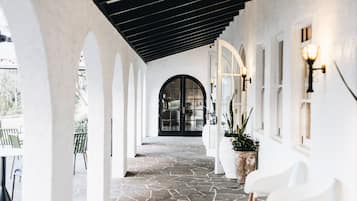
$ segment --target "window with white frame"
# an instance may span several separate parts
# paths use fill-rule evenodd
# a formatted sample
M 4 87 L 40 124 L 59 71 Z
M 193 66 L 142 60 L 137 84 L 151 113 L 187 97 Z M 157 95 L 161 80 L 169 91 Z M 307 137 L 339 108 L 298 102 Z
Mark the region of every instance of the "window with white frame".
M 257 50 L 257 60 L 256 81 L 256 128 L 259 132 L 264 130 L 264 106 L 265 86 L 265 49 L 262 47 L 258 47 Z
M 304 68 L 302 68 L 302 74 L 301 78 L 302 88 L 301 94 L 300 113 L 300 140 L 301 138 L 300 144 L 305 146 L 309 146 L 310 145 L 311 135 L 311 99 L 310 95 L 306 91 L 308 84 L 308 69 L 307 65 L 303 60 L 301 57 L 302 63 L 303 66 L 304 64 Z M 304 27 L 300 29 L 301 37 L 301 48 L 310 43 L 311 43 L 312 37 L 312 28 L 311 24 L 309 25 Z
M 273 109 L 272 116 L 273 114 L 272 123 L 272 133 L 274 137 L 278 137 L 281 138 L 282 136 L 282 131 L 283 109 L 283 67 L 284 59 L 283 61 L 284 53 L 284 42 L 285 41 L 281 40 L 277 43 L 276 53 L 275 64 L 272 69 L 273 69 L 273 83 L 272 87 L 273 93 Z

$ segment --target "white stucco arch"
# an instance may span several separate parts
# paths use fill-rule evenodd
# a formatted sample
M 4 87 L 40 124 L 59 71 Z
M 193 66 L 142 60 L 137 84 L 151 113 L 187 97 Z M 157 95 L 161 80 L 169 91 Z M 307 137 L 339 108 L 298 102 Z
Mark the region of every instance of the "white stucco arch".
M 50 83 L 48 69 L 47 56 L 39 23 L 31 1 L 23 1 L 19 0 L 9 1 L 0 1 L 0 2 L 8 22 L 12 34 L 12 38 L 14 42 L 17 60 L 19 64 L 20 79 L 22 91 L 25 136 L 23 166 L 23 194 L 22 199 L 25 201 L 38 200 L 40 201 L 53 200 L 58 192 L 55 188 L 51 180 L 54 174 L 52 167 L 53 163 L 52 158 L 52 108 L 50 88 Z M 39 186 L 40 184 L 43 188 L 33 188 L 33 186 Z
M 93 32 L 89 32 L 84 41 L 83 51 L 87 69 L 88 91 L 88 152 L 87 150 L 88 158 L 87 183 L 87 201 L 104 201 L 109 200 L 110 190 L 108 187 L 110 186 L 110 175 L 107 171 L 109 164 L 109 153 L 107 153 L 105 138 L 105 117 L 104 98 L 103 69 L 101 59 L 101 55 L 95 34 Z
M 133 158 L 136 156 L 136 100 L 135 79 L 135 70 L 133 64 L 130 64 L 129 70 L 128 87 L 128 99 L 127 108 L 128 106 L 127 113 L 127 151 L 128 157 Z
M 112 122 L 112 173 L 112 178 L 121 178 L 126 175 L 127 167 L 127 135 L 124 128 L 125 116 L 124 103 L 125 99 L 124 93 L 123 70 L 123 65 L 121 57 L 119 53 L 115 56 L 114 73 L 112 88 L 113 105 Z

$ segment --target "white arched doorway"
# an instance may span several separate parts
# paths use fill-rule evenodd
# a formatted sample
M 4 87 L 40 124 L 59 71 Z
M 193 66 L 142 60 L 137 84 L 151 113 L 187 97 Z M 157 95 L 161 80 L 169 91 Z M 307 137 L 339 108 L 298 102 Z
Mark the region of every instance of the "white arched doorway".
M 234 122 L 240 122 L 241 114 L 245 112 L 246 108 L 246 93 L 242 88 L 242 84 L 246 81 L 242 81 L 242 75 L 247 74 L 247 70 L 244 64 L 240 55 L 235 47 L 226 41 L 219 39 L 217 42 L 217 55 L 218 61 L 216 81 L 216 93 L 212 95 L 214 95 L 216 99 L 216 106 L 217 122 L 221 122 L 224 120 L 223 115 L 229 113 L 230 105 L 231 100 L 234 113 Z M 220 144 L 223 138 L 223 134 L 226 129 L 226 125 L 219 123 L 216 129 L 217 136 L 216 141 L 215 169 L 215 173 L 218 174 L 224 173 L 221 163 L 220 152 L 225 150 L 220 148 Z M 245 59 L 244 49 L 241 49 L 241 54 Z M 232 126 L 235 127 L 236 123 Z
M 130 64 L 129 73 L 128 85 L 128 89 L 127 118 L 127 139 L 128 157 L 133 158 L 136 156 L 136 106 L 135 79 L 135 75 L 134 68 L 132 64 Z
M 124 98 L 123 68 L 122 60 L 118 53 L 115 59 L 114 74 L 112 88 L 113 103 L 112 124 L 112 174 L 112 178 L 121 178 L 125 176 L 127 168 L 127 135 L 124 128 L 125 117 L 124 104 L 125 99 Z

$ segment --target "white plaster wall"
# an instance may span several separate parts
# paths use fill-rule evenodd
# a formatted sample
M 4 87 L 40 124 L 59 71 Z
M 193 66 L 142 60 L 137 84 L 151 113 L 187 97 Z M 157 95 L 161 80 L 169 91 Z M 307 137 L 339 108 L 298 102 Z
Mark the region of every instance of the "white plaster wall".
M 174 55 L 150 62 L 148 64 L 146 74 L 146 106 L 147 110 L 146 117 L 146 132 L 147 130 L 146 136 L 158 136 L 158 116 L 159 110 L 158 106 L 159 100 L 159 92 L 163 84 L 170 78 L 176 75 L 183 74 L 191 75 L 200 81 L 204 87 L 209 99 L 209 84 L 210 80 L 209 75 L 209 54 L 208 56 L 209 47 L 207 46 L 202 47 Z
M 255 107 L 255 78 L 256 48 L 258 44 L 266 48 L 266 81 L 268 89 L 265 98 L 265 122 L 266 128 L 263 134 L 258 134 L 251 124 L 251 130 L 261 142 L 260 162 L 261 168 L 276 167 L 282 166 L 292 161 L 300 159 L 306 161 L 310 170 L 310 179 L 319 179 L 327 177 L 335 177 L 338 181 L 338 190 L 342 201 L 353 201 L 357 196 L 356 190 L 357 186 L 357 159 L 356 155 L 357 147 L 357 105 L 342 83 L 333 65 L 333 60 L 337 61 L 347 80 L 355 92 L 357 91 L 357 23 L 357 2 L 353 0 L 288 0 L 257 0 L 248 2 L 245 10 L 240 14 L 221 36 L 239 49 L 241 43 L 245 46 L 247 58 L 247 64 L 250 74 L 253 78 L 253 84 L 249 86 L 248 104 Z M 310 151 L 302 152 L 296 149 L 296 137 L 299 133 L 299 103 L 298 94 L 300 87 L 297 81 L 297 73 L 301 72 L 300 55 L 300 50 L 296 43 L 296 25 L 307 21 L 311 21 L 313 26 L 313 42 L 320 46 L 320 56 L 315 65 L 327 64 L 327 74 L 322 76 L 321 72 L 314 72 L 314 85 L 315 91 L 312 95 L 312 139 Z M 284 116 L 282 132 L 283 137 L 281 141 L 276 141 L 271 137 L 270 128 L 270 89 L 271 78 L 270 70 L 274 64 L 272 48 L 272 42 L 277 37 L 281 37 L 284 41 L 284 85 L 283 106 Z

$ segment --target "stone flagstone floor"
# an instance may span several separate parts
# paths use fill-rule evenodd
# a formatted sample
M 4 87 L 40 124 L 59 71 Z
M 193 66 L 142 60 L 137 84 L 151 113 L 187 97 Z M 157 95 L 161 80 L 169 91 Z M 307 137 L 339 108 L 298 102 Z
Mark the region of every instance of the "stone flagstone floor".
M 136 158 L 129 161 L 129 172 L 128 177 L 113 182 L 112 193 L 113 201 L 195 201 L 247 201 L 247 196 L 243 192 L 243 186 L 239 185 L 235 180 L 226 179 L 223 175 L 215 175 L 213 170 L 214 164 L 213 158 L 206 157 L 204 148 L 201 138 L 183 137 L 157 137 L 146 139 L 144 146 L 140 147 Z
M 128 177 L 112 181 L 112 196 L 111 201 L 247 201 L 247 196 L 243 191 L 243 186 L 239 185 L 235 180 L 227 179 L 222 175 L 215 175 L 213 170 L 214 164 L 213 158 L 206 157 L 202 139 L 197 137 L 157 137 L 145 139 L 145 144 L 138 148 L 138 153 L 137 157 L 133 159 L 129 159 L 129 168 Z M 82 157 L 77 157 L 77 172 L 73 179 L 73 201 L 86 201 L 86 173 Z M 16 188 L 15 201 L 21 201 L 21 182 Z

